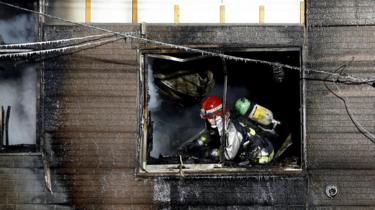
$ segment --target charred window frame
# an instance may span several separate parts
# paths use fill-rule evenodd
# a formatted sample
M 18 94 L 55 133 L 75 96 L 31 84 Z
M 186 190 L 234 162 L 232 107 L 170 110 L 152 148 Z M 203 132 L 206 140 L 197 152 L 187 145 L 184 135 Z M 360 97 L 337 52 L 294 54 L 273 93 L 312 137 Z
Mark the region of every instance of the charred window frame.
M 159 101 L 152 99 L 152 95 L 159 91 L 155 87 L 150 87 L 150 82 L 155 83 L 151 65 L 169 66 L 168 62 L 187 60 L 195 64 L 187 64 L 188 68 L 193 69 L 203 63 L 206 69 L 223 69 L 223 64 L 220 58 L 191 54 L 174 50 L 161 50 L 143 50 L 140 54 L 140 64 L 138 93 L 139 139 L 139 172 L 146 174 L 163 174 L 189 172 L 244 172 L 274 171 L 275 172 L 300 172 L 304 169 L 305 153 L 304 144 L 305 138 L 305 130 L 304 89 L 303 72 L 285 70 L 254 63 L 246 63 L 226 61 L 228 76 L 227 106 L 231 107 L 235 98 L 246 95 L 257 103 L 266 107 L 273 111 L 276 117 L 281 117 L 284 121 L 289 117 L 282 114 L 283 108 L 287 108 L 286 114 L 291 114 L 287 112 L 293 112 L 292 121 L 288 122 L 292 128 L 283 128 L 282 142 L 277 142 L 277 149 L 281 150 L 289 133 L 294 135 L 292 147 L 285 147 L 287 148 L 282 157 L 284 161 L 291 161 L 287 167 L 283 166 L 284 162 L 280 161 L 276 164 L 250 167 L 228 166 L 219 162 L 201 163 L 185 163 L 177 158 L 165 163 L 161 163 L 157 160 L 161 157 L 156 154 L 151 154 L 155 145 L 150 139 L 150 132 L 154 136 L 155 128 L 152 111 L 155 105 L 149 103 L 163 103 L 168 104 L 163 108 L 176 105 L 175 102 L 166 101 L 169 95 L 173 95 L 173 93 L 163 93 L 164 100 Z M 302 49 L 297 47 L 287 47 L 285 48 L 260 48 L 220 49 L 220 51 L 231 55 L 256 59 L 302 67 Z M 235 76 L 235 69 L 241 69 L 243 72 L 246 68 L 255 69 L 256 73 L 250 81 L 249 85 L 243 88 L 249 88 L 247 93 L 241 92 L 241 85 L 237 86 L 232 82 L 241 81 L 244 77 L 239 75 Z M 200 99 L 193 104 L 195 112 L 190 115 L 194 118 L 195 113 L 195 121 L 199 120 Z M 213 88 L 207 95 L 216 95 L 223 97 L 223 88 Z M 292 94 L 285 93 L 284 99 L 280 94 L 283 89 L 275 83 L 282 83 L 287 84 L 284 91 L 295 90 Z M 262 77 L 264 81 L 272 83 L 271 87 L 267 87 L 268 83 L 261 87 Z M 156 126 L 156 129 L 163 128 L 162 132 L 166 132 L 169 126 Z M 166 111 L 166 115 L 170 120 L 174 120 L 171 112 Z M 233 91 L 238 88 L 240 93 L 233 94 Z M 222 84 L 223 80 L 214 85 L 216 86 Z M 250 72 L 246 72 L 244 76 L 248 76 Z M 285 102 L 289 99 L 293 100 L 293 102 Z M 253 93 L 255 89 L 259 93 Z M 183 137 L 179 140 L 187 140 Z M 181 132 L 180 137 L 185 135 Z M 297 156 L 297 160 L 292 159 Z M 276 81 L 281 79 L 285 81 Z M 278 102 L 281 103 L 278 108 Z M 289 109 L 288 106 L 294 106 Z M 163 158 L 169 154 L 163 155 Z M 242 85 L 245 84 L 242 80 Z M 199 126 L 204 126 L 204 123 Z
M 9 97 L 9 100 L 3 100 L 0 106 L 0 155 L 15 154 L 39 154 L 39 149 L 40 141 L 38 137 L 40 132 L 40 95 L 41 86 L 40 83 L 40 69 L 38 65 L 25 65 L 15 67 L 11 65 L 6 65 L 6 67 L 2 66 L 0 86 L 8 86 L 7 90 L 15 89 L 13 92 L 9 90 L 9 95 L 3 97 Z M 6 101 L 11 101 L 10 103 Z
M 39 137 L 42 129 L 41 118 L 42 111 L 40 106 L 41 102 L 42 80 L 42 64 L 33 63 L 29 60 L 9 61 L 2 61 L 0 64 L 0 84 L 2 87 L 6 86 L 8 91 L 0 101 L 0 155 L 41 155 L 39 146 L 41 141 Z M 0 44 L 6 44 L 28 42 L 41 40 L 41 22 L 39 18 L 27 12 L 22 11 L 4 7 L 2 17 L 7 20 L 14 21 L 21 21 L 22 24 L 17 27 L 11 27 L 10 32 L 14 28 L 23 27 L 26 23 L 25 31 L 17 31 L 20 35 L 14 36 L 14 34 L 10 37 L 16 37 L 10 39 L 8 43 L 1 43 L 5 40 L 0 40 Z M 27 2 L 16 0 L 11 3 L 33 10 L 38 10 L 40 1 L 33 1 Z M 30 49 L 10 49 L 5 53 L 14 53 L 26 51 Z M 4 97 L 8 97 L 12 95 L 17 99 L 12 100 L 4 99 Z M 11 123 L 18 120 L 19 127 Z

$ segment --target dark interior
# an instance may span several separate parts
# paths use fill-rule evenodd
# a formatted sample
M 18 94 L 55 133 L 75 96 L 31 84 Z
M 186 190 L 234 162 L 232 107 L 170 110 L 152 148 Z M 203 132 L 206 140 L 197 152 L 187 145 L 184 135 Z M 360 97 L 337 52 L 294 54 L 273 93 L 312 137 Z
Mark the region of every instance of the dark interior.
M 292 138 L 292 144 L 274 163 L 278 165 L 289 164 L 300 166 L 301 158 L 301 98 L 300 71 L 278 68 L 269 65 L 251 62 L 225 60 L 225 65 L 219 57 L 207 57 L 182 63 L 165 59 L 145 56 L 145 71 L 147 82 L 149 119 L 148 144 L 148 164 L 159 164 L 176 163 L 174 156 L 178 148 L 205 127 L 204 123 L 199 116 L 201 100 L 208 95 L 216 95 L 223 99 L 224 73 L 222 66 L 226 65 L 228 81 L 226 103 L 228 107 L 232 107 L 235 100 L 241 97 L 246 97 L 251 101 L 267 108 L 273 112 L 274 118 L 282 123 L 276 129 L 278 135 L 277 139 L 272 142 L 276 153 L 289 134 Z M 208 70 L 214 73 L 214 86 L 206 94 L 202 93 L 200 97 L 194 97 L 181 94 L 177 97 L 173 97 L 177 94 L 169 93 L 156 77 L 159 72 L 169 74 L 177 71 L 186 72 L 203 72 Z M 241 57 L 262 60 L 300 67 L 300 51 L 272 50 L 258 51 L 228 51 L 224 53 Z M 181 58 L 200 56 L 187 53 L 171 53 L 167 55 Z

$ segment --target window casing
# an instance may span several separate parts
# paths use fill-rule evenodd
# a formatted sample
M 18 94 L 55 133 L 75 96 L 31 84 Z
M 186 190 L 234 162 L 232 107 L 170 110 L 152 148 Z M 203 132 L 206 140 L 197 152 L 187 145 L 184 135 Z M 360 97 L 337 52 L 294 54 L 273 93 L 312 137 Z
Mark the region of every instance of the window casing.
M 140 147 L 139 156 L 141 173 L 146 173 L 223 172 L 247 172 L 263 170 L 286 171 L 301 171 L 303 164 L 303 141 L 304 137 L 303 122 L 303 83 L 301 79 L 302 73 L 294 70 L 278 69 L 263 64 L 226 61 L 224 65 L 221 59 L 214 57 L 204 56 L 169 50 L 142 51 L 141 59 L 139 94 L 139 113 L 140 125 L 139 136 Z M 199 115 L 201 100 L 208 95 L 216 95 L 223 99 L 224 80 L 223 65 L 227 67 L 227 79 L 226 106 L 232 107 L 235 100 L 241 97 L 247 97 L 252 101 L 269 109 L 273 112 L 275 119 L 281 121 L 278 131 L 277 142 L 273 142 L 275 149 L 275 153 L 282 148 L 285 141 L 290 134 L 292 141 L 292 145 L 288 147 L 275 163 L 271 164 L 251 167 L 229 166 L 216 161 L 192 163 L 184 163 L 175 155 L 180 146 L 196 137 L 198 133 L 205 129 L 205 124 Z M 262 49 L 250 48 L 242 49 L 220 49 L 220 51 L 231 55 L 297 66 L 301 66 L 301 50 L 297 48 L 282 48 Z M 163 76 L 163 72 L 175 71 L 177 73 L 169 75 L 187 74 L 191 72 L 192 76 L 183 78 L 184 81 L 198 77 L 193 74 L 204 71 L 203 78 L 207 79 L 213 74 L 213 85 L 208 80 L 200 89 L 201 97 L 193 94 L 199 91 L 195 88 L 191 94 L 179 94 L 184 89 L 179 86 L 180 82 L 163 81 L 169 73 Z M 168 89 L 168 84 L 173 88 Z
M 0 128 L 0 155 L 19 155 L 23 153 L 25 155 L 38 155 L 38 146 L 39 142 L 38 138 L 40 129 L 37 122 L 40 117 L 39 103 L 40 97 L 40 65 L 33 62 L 28 62 L 31 60 L 22 60 L 11 59 L 0 62 L 0 118 L 3 118 Z M 0 44 L 12 44 L 33 42 L 38 40 L 38 32 L 40 31 L 38 17 L 24 11 L 9 9 L 4 8 L 3 15 L 6 21 L 3 21 L 0 26 L 3 30 L 0 36 Z M 14 3 L 31 10 L 37 10 L 38 6 L 38 1 L 16 1 Z M 12 53 L 21 52 L 26 49 L 9 49 L 6 53 Z M 8 130 L 8 141 L 6 138 L 6 130 Z M 4 114 L 1 114 L 1 106 L 4 110 Z M 8 118 L 8 126 L 5 124 Z
M 38 73 L 35 65 L 27 65 L 15 68 L 11 65 L 2 65 L 0 75 L 0 94 L 2 99 L 0 103 L 0 107 L 2 110 L 0 116 L 1 121 L 0 132 L 0 155 L 6 153 L 24 153 L 37 152 L 38 148 L 37 147 L 37 117 L 38 86 Z

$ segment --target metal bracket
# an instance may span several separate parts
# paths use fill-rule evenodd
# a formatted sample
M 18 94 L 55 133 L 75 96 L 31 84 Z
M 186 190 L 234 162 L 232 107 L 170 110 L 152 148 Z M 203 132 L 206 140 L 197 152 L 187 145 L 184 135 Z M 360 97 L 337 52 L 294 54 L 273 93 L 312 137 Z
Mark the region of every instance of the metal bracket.
M 338 194 L 338 190 L 337 186 L 333 185 L 327 185 L 325 190 L 325 194 L 328 195 L 326 196 L 332 199 L 333 198 Z

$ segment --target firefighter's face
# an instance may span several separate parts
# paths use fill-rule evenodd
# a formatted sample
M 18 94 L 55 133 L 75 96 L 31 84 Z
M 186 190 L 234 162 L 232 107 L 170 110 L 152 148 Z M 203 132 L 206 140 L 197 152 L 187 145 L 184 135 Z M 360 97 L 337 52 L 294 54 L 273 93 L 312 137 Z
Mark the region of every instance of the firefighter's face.
M 221 118 L 223 117 L 220 116 L 216 116 L 212 118 L 209 118 L 207 119 L 209 123 L 211 128 L 217 128 L 218 123 L 222 122 Z

